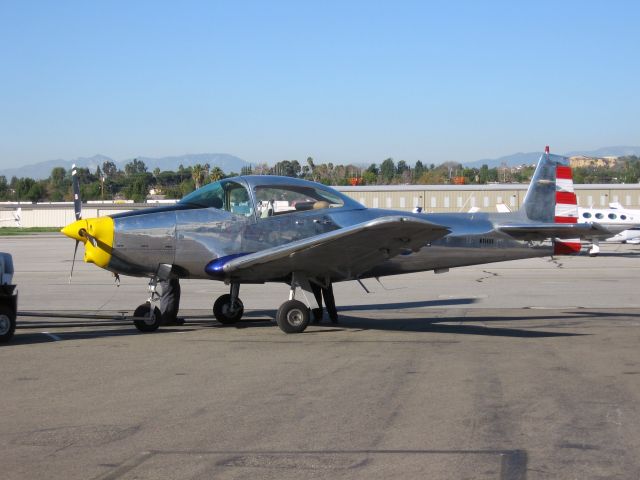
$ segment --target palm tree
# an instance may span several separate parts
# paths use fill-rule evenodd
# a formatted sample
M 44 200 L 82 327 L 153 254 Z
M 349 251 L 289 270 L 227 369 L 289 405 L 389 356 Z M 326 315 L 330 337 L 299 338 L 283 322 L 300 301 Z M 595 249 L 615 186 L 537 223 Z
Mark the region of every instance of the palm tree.
M 224 178 L 224 173 L 220 167 L 216 166 L 214 166 L 211 170 L 209 174 L 209 178 L 210 178 L 212 182 L 214 182 Z
M 204 167 L 200 164 L 195 164 L 197 165 L 192 166 L 191 171 L 193 180 L 194 180 L 196 190 L 197 189 L 199 189 L 202 185 L 205 173 L 205 171 Z

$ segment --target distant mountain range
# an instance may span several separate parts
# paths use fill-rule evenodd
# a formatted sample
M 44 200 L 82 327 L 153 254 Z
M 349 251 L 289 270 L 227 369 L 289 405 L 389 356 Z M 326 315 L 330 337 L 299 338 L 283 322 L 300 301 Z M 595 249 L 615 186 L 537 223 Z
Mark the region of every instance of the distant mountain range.
M 144 162 L 149 172 L 159 167 L 161 171 L 177 170 L 180 164 L 185 167 L 208 163 L 211 167 L 218 166 L 225 172 L 240 172 L 242 168 L 251 164 L 240 158 L 229 154 L 219 153 L 212 154 L 208 153 L 201 154 L 189 154 L 156 158 L 148 157 L 135 157 Z M 49 177 L 54 167 L 62 167 L 68 170 L 75 164 L 79 167 L 89 168 L 93 172 L 106 161 L 114 162 L 119 169 L 123 170 L 125 165 L 134 159 L 130 159 L 118 161 L 106 156 L 98 154 L 91 157 L 82 157 L 71 160 L 57 159 L 19 167 L 0 170 L 0 175 L 4 175 L 8 179 L 14 176 L 19 177 L 27 177 L 37 179 L 44 179 Z
M 161 171 L 177 170 L 180 164 L 186 167 L 208 163 L 211 167 L 217 166 L 227 173 L 234 172 L 239 173 L 243 167 L 250 166 L 250 163 L 238 157 L 223 153 L 204 153 L 200 154 L 189 154 L 156 158 L 150 157 L 136 157 L 144 162 L 149 172 L 158 167 Z M 14 176 L 19 177 L 28 177 L 36 179 L 44 179 L 49 177 L 54 167 L 62 167 L 68 170 L 74 164 L 94 171 L 106 161 L 113 161 L 119 169 L 123 170 L 126 163 L 131 163 L 132 159 L 118 161 L 106 156 L 98 154 L 91 157 L 82 157 L 71 160 L 57 159 L 19 167 L 0 170 L 0 175 L 4 175 L 8 179 Z M 541 151 L 525 153 L 521 152 L 493 159 L 484 159 L 464 163 L 465 166 L 478 168 L 485 164 L 490 168 L 497 167 L 503 165 L 513 166 L 538 163 Z M 597 158 L 609 156 L 615 156 L 640 155 L 640 146 L 612 146 L 589 151 L 573 151 L 562 154 L 566 156 L 576 156 L 580 155 Z
M 535 152 L 523 153 L 521 152 L 493 159 L 484 159 L 465 163 L 464 165 L 471 168 L 478 168 L 485 164 L 490 168 L 498 167 L 505 163 L 508 166 L 515 166 L 525 164 L 536 164 L 542 152 Z M 568 157 L 581 155 L 583 156 L 599 158 L 609 156 L 621 156 L 636 155 L 640 156 L 640 146 L 611 146 L 589 151 L 572 151 L 561 154 Z

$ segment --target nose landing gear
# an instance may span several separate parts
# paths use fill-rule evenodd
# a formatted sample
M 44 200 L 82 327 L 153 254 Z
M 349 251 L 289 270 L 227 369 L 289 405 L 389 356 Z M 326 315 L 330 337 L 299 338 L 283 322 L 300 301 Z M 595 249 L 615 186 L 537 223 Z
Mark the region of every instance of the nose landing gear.
M 151 278 L 149 282 L 148 289 L 150 296 L 147 301 L 136 308 L 134 312 L 134 326 L 140 331 L 146 333 L 153 332 L 160 327 L 162 320 L 161 312 L 158 306 L 157 307 L 159 300 L 156 288 L 158 282 L 158 278 Z
M 134 316 L 139 318 L 134 320 L 135 327 L 140 331 L 146 333 L 152 332 L 158 329 L 161 324 L 162 316 L 159 307 L 151 307 L 151 302 L 147 302 L 137 307 L 134 312 Z

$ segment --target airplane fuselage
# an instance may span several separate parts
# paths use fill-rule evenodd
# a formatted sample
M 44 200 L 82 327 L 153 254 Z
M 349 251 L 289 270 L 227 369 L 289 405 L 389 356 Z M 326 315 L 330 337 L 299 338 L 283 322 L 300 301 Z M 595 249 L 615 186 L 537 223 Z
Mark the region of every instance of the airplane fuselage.
M 240 215 L 213 208 L 187 208 L 177 205 L 170 207 L 132 212 L 114 216 L 114 255 L 107 269 L 117 273 L 138 276 L 154 276 L 159 264 L 173 265 L 175 275 L 184 278 L 212 279 L 204 267 L 213 260 L 229 258 L 274 247 L 378 218 L 393 215 L 422 218 L 438 224 L 445 224 L 452 230 L 446 237 L 426 244 L 417 252 L 408 252 L 388 260 L 363 276 L 381 276 L 551 255 L 553 246 L 516 240 L 496 229 L 496 225 L 518 218 L 518 213 L 428 214 L 358 207 L 315 210 L 261 218 Z M 334 281 L 350 279 L 335 277 Z

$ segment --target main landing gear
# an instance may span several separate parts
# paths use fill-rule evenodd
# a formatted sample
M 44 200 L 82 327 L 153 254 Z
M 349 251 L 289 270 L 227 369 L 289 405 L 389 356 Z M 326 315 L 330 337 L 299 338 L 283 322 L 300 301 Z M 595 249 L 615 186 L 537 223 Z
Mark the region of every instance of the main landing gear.
M 276 321 L 281 330 L 286 333 L 300 333 L 304 331 L 308 325 L 310 320 L 310 310 L 303 302 L 293 299 L 285 302 L 278 309 L 276 316 Z
M 239 293 L 240 283 L 231 283 L 229 294 L 225 294 L 221 296 L 214 302 L 213 309 L 214 318 L 223 324 L 233 324 L 237 322 L 241 319 L 244 312 L 244 307 L 242 302 L 239 297 Z
M 310 321 L 310 315 L 311 309 L 319 308 L 316 298 L 311 287 L 309 279 L 303 274 L 295 272 L 292 275 L 289 300 L 284 302 L 279 308 L 276 315 L 276 321 L 281 330 L 287 334 L 304 332 Z M 296 290 L 298 287 L 303 290 L 305 299 L 307 300 L 308 305 L 300 301 L 295 299 Z
M 305 275 L 294 272 L 292 276 L 289 300 L 285 301 L 279 308 L 276 315 L 276 321 L 280 329 L 287 334 L 303 332 L 310 322 L 311 308 L 319 308 L 309 281 Z M 240 320 L 244 312 L 244 306 L 239 297 L 240 284 L 231 282 L 230 293 L 218 297 L 213 306 L 213 312 L 216 319 L 223 324 L 234 324 Z M 296 289 L 300 288 L 305 292 L 304 296 L 308 304 L 295 299 Z

